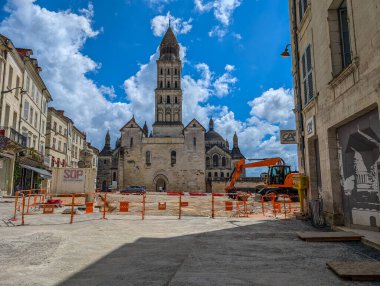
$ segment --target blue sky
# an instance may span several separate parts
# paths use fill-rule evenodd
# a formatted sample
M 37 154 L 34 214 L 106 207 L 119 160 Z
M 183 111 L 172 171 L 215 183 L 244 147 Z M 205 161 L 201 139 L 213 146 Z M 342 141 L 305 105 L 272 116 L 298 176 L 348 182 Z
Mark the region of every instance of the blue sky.
M 210 116 L 214 117 L 217 131 L 231 142 L 234 131 L 238 132 L 242 151 L 248 157 L 280 155 L 295 165 L 295 146 L 279 145 L 279 129 L 294 129 L 291 65 L 291 59 L 283 59 L 279 55 L 290 40 L 288 1 L 278 0 L 117 0 L 110 1 L 96 0 L 90 2 L 82 0 L 8 0 L 0 13 L 0 32 L 10 38 L 16 46 L 32 48 L 43 69 L 42 75 L 54 99 L 53 106 L 63 109 L 74 121 L 78 127 L 87 132 L 90 141 L 101 149 L 106 130 L 110 128 L 113 141 L 119 135 L 118 131 L 134 113 L 141 126 L 146 119 L 149 125 L 153 123 L 153 99 L 155 83 L 155 68 L 156 50 L 161 40 L 164 26 L 171 19 L 183 52 L 184 125 L 195 117 L 206 127 Z

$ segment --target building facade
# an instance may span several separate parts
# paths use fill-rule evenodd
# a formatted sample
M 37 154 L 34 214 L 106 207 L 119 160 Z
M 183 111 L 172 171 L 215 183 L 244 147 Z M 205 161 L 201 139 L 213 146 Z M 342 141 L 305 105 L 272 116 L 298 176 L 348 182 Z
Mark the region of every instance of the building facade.
M 134 117 L 121 128 L 121 137 L 117 139 L 115 149 L 111 148 L 109 131 L 107 132 L 104 149 L 99 153 L 98 176 L 98 187 L 103 190 L 112 189 L 123 189 L 131 185 L 144 185 L 148 191 L 185 191 L 206 192 L 206 178 L 210 182 L 221 177 L 228 178 L 238 158 L 244 158 L 239 151 L 231 154 L 228 143 L 214 129 L 213 122 L 211 118 L 208 132 L 196 119 L 191 120 L 185 127 L 182 121 L 182 94 L 181 83 L 182 65 L 179 55 L 179 46 L 176 38 L 171 28 L 169 27 L 160 44 L 160 56 L 157 62 L 157 87 L 155 91 L 155 121 L 153 125 L 153 129 L 150 134 L 146 122 L 142 128 L 137 122 Z M 235 133 L 236 146 L 238 150 L 237 137 Z
M 16 156 L 22 151 L 26 151 L 27 145 L 27 138 L 20 133 L 20 119 L 21 113 L 20 109 L 21 103 L 21 93 L 24 70 L 24 63 L 20 57 L 17 50 L 9 39 L 0 34 L 0 89 L 1 93 L 0 98 L 0 195 L 10 195 L 14 189 L 14 180 L 13 180 L 15 168 Z
M 310 178 L 310 186 L 309 199 L 322 197 L 325 217 L 329 223 L 338 225 L 380 228 L 380 196 L 379 185 L 380 163 L 380 122 L 379 118 L 380 88 L 380 6 L 377 1 L 343 0 L 305 1 L 289 0 L 292 37 L 292 50 L 297 126 L 299 137 L 299 166 Z

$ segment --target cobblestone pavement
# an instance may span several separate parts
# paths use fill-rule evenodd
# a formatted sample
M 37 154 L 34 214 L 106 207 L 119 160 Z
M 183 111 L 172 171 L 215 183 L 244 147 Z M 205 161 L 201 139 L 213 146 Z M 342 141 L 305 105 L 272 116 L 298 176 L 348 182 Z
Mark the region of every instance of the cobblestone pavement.
M 53 215 L 31 215 L 26 217 L 26 225 L 11 227 L 1 223 L 0 232 L 0 277 L 1 285 L 358 285 L 349 281 L 341 280 L 326 267 L 326 262 L 333 260 L 380 260 L 379 252 L 360 243 L 312 243 L 299 240 L 296 235 L 297 231 L 313 230 L 309 224 L 292 219 L 282 220 L 268 217 L 252 218 L 221 217 L 214 219 L 204 217 L 184 216 L 180 221 L 174 216 L 149 216 L 143 221 L 140 216 L 123 216 L 111 215 L 109 220 L 101 220 L 98 213 L 83 220 L 84 215 L 75 216 L 75 223 L 70 226 L 68 216 L 60 214 Z M 2 218 L 9 217 L 12 212 L 13 204 L 0 201 L 0 214 Z M 374 283 L 360 283 L 360 285 L 377 285 Z

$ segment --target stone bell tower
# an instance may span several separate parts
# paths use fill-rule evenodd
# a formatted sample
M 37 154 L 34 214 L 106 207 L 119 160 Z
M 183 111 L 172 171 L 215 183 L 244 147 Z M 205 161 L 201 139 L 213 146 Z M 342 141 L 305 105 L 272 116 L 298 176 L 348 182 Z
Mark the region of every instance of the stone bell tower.
M 164 36 L 160 45 L 160 56 L 157 62 L 157 87 L 155 90 L 155 122 L 153 125 L 153 137 L 172 137 L 181 136 L 183 130 L 182 115 L 182 97 L 181 80 L 182 64 L 179 55 L 179 45 L 170 25 Z

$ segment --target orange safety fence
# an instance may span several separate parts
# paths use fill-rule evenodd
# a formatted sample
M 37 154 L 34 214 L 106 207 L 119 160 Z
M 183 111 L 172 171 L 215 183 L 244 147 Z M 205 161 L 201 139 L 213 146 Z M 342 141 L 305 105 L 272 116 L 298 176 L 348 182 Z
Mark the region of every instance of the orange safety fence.
M 288 195 L 286 194 L 279 194 L 269 193 L 271 194 L 263 195 L 261 198 L 261 202 L 262 214 L 265 215 L 271 215 L 271 214 L 275 217 L 277 217 L 277 215 L 283 215 L 285 219 L 288 218 L 298 210 L 299 210 L 299 206 L 293 204 L 296 200 L 296 198 Z
M 23 226 L 25 216 L 35 214 L 70 214 L 70 223 L 73 223 L 75 215 L 80 210 L 79 214 L 91 214 L 102 219 L 116 218 L 111 215 L 129 215 L 138 214 L 143 221 L 146 215 L 162 215 L 177 216 L 179 220 L 184 216 L 204 216 L 213 218 L 222 216 L 227 217 L 235 216 L 247 218 L 254 214 L 272 215 L 276 217 L 279 215 L 289 218 L 297 208 L 293 203 L 293 198 L 287 195 L 282 195 L 270 194 L 262 196 L 258 199 L 258 194 L 238 193 L 233 195 L 225 193 L 176 192 L 156 193 L 138 193 L 102 192 L 71 194 L 46 194 L 46 192 L 39 193 L 39 191 L 33 193 L 33 190 L 23 190 L 16 193 L 13 219 L 16 220 L 17 215 L 21 214 Z M 56 208 L 62 206 L 68 207 L 62 212 Z

